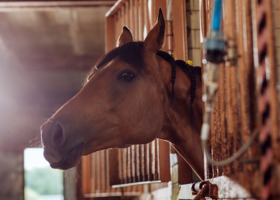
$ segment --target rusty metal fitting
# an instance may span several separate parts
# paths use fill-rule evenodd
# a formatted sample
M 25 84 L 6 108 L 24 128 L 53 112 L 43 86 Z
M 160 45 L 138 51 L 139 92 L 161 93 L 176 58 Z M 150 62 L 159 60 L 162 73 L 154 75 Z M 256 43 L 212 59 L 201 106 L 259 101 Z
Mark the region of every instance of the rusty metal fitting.
M 205 197 L 209 197 L 213 199 L 217 199 L 218 197 L 218 186 L 215 184 L 213 184 L 208 181 L 204 181 L 202 182 L 194 183 L 191 188 L 192 192 L 193 195 L 197 195 L 196 196 L 194 199 L 194 200 L 205 199 Z
M 235 41 L 230 39 L 230 40 L 227 41 L 227 49 L 225 58 L 225 62 L 226 66 L 230 67 L 233 66 L 237 66 L 237 61 L 238 57 L 237 48 Z

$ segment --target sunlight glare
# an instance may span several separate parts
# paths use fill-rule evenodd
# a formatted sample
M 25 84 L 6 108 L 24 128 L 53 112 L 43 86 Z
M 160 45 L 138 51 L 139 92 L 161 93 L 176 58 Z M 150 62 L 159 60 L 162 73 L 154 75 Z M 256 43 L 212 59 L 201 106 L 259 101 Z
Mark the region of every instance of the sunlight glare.
M 38 168 L 49 167 L 49 163 L 46 160 L 43 155 L 43 149 L 41 148 L 28 148 L 24 150 L 24 168 L 28 170 L 35 168 Z

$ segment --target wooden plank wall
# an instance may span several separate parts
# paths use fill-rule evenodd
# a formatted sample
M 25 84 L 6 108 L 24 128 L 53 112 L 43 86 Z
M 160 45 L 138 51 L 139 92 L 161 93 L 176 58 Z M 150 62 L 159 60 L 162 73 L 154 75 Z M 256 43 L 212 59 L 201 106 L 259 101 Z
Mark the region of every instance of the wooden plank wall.
M 219 89 L 214 106 L 211 123 L 211 137 L 209 143 L 211 153 L 214 160 L 221 160 L 229 157 L 248 141 L 254 130 L 260 128 L 260 117 L 258 113 L 257 102 L 257 94 L 259 90 L 256 78 L 257 74 L 255 69 L 258 67 L 257 40 L 256 7 L 258 0 L 233 0 L 231 1 L 223 1 L 223 12 L 222 27 L 224 36 L 227 40 L 229 46 L 233 47 L 237 53 L 237 58 L 235 63 L 228 64 L 230 66 L 221 65 L 219 73 Z M 240 199 L 245 198 L 259 199 L 262 183 L 260 173 L 260 166 L 261 148 L 257 139 L 254 143 L 239 160 L 230 165 L 221 167 L 217 167 L 209 165 L 206 171 L 207 176 L 212 182 L 217 184 L 219 188 L 219 197 L 223 199 Z M 278 200 L 280 194 L 278 185 L 280 180 L 279 161 L 279 103 L 280 98 L 279 93 L 279 80 L 280 76 L 279 69 L 280 53 L 279 43 L 280 39 L 279 28 L 279 0 L 268 0 L 268 14 L 267 18 L 268 55 L 266 60 L 270 74 L 271 119 L 272 123 L 272 142 L 274 159 L 273 166 L 274 169 L 271 176 L 273 182 L 271 191 L 274 198 Z M 212 0 L 202 0 L 201 11 L 201 34 L 205 37 L 209 33 L 211 21 Z M 250 193 L 239 193 L 238 188 L 233 186 L 229 181 L 221 182 L 222 178 L 229 177 Z
M 256 36 L 257 32 L 256 21 L 256 0 L 235 0 L 233 1 L 224 1 L 223 8 L 224 10 L 222 27 L 224 36 L 227 40 L 228 44 L 231 48 L 235 48 L 238 57 L 235 62 L 225 66 L 225 64 L 221 64 L 219 75 L 219 88 L 211 119 L 211 138 L 209 143 L 213 159 L 218 160 L 222 160 L 234 154 L 242 145 L 248 141 L 254 130 L 258 129 L 260 125 L 259 121 L 260 119 L 257 112 L 257 96 L 258 86 L 256 80 L 257 55 L 253 54 L 257 46 Z M 275 21 L 275 25 L 268 23 L 269 51 L 268 57 L 270 64 L 270 70 L 271 74 L 270 79 L 270 93 L 272 101 L 271 106 L 273 107 L 271 112 L 274 156 L 279 161 L 279 132 L 278 127 L 279 121 L 277 93 L 276 89 L 278 76 L 274 71 L 278 69 L 279 63 L 279 59 L 277 55 L 279 52 L 279 36 L 278 32 L 279 28 L 277 20 Z M 241 172 L 249 172 L 253 173 L 259 171 L 260 148 L 256 140 L 253 146 L 249 148 L 242 158 L 230 165 L 222 167 L 209 166 L 207 170 L 207 178 L 211 178 L 223 175 L 230 175 Z M 211 21 L 211 12 L 206 12 L 211 10 L 211 0 L 202 0 L 202 7 L 203 12 L 202 17 L 202 31 L 205 37 L 209 31 L 209 25 Z M 275 20 L 279 16 L 279 5 L 278 1 L 273 1 L 273 6 L 271 9 Z M 239 182 L 246 182 L 246 179 L 241 180 L 239 176 Z M 276 42 L 273 42 L 274 38 Z
M 248 0 L 244 1 L 237 0 L 235 1 L 224 1 L 223 32 L 229 43 L 236 50 L 238 57 L 235 63 L 231 63 L 230 66 L 221 65 L 219 73 L 219 88 L 211 118 L 211 138 L 210 143 L 213 159 L 218 160 L 226 159 L 239 149 L 248 139 L 254 130 L 257 128 L 255 111 L 257 108 L 256 101 L 256 91 L 255 74 L 253 58 L 253 39 L 252 2 Z M 230 174 L 242 170 L 256 169 L 257 166 L 255 160 L 258 156 L 257 151 L 257 147 L 252 147 L 243 157 L 241 162 L 235 162 L 229 166 L 221 167 L 209 166 L 208 171 L 208 178 L 217 177 L 217 176 Z M 204 17 L 203 26 L 209 30 L 208 26 L 211 21 L 211 11 Z M 211 0 L 203 0 L 203 6 L 206 12 L 211 10 Z
M 256 10 L 257 0 L 233 0 L 231 1 L 223 1 L 223 11 L 222 28 L 224 36 L 227 39 L 228 45 L 237 51 L 237 57 L 236 62 L 230 63 L 229 66 L 221 65 L 219 70 L 219 89 L 214 106 L 211 119 L 211 133 L 209 144 L 211 153 L 214 160 L 221 160 L 229 157 L 248 141 L 254 130 L 258 129 L 261 125 L 257 105 L 259 86 L 256 79 L 257 75 L 256 70 L 258 66 L 258 55 L 257 50 L 258 44 L 257 37 Z M 261 148 L 257 138 L 253 144 L 239 160 L 227 166 L 219 167 L 209 165 L 206 171 L 207 177 L 212 182 L 217 184 L 219 188 L 219 198 L 224 199 L 260 199 L 260 194 L 263 178 L 260 174 L 260 166 Z M 280 72 L 279 67 L 280 55 L 279 40 L 280 42 L 279 25 L 279 0 L 268 0 L 266 3 L 268 7 L 267 23 L 268 51 L 266 62 L 268 65 L 271 104 L 272 138 L 273 154 L 274 158 L 273 167 L 271 178 L 273 183 L 271 189 L 273 199 L 280 199 L 279 182 L 280 178 L 279 149 L 279 84 Z M 211 21 L 212 0 L 202 0 L 201 11 L 201 32 L 204 37 L 209 33 Z M 238 187 L 233 184 L 232 179 L 234 183 L 238 183 Z M 240 193 L 240 185 L 242 190 L 245 190 Z M 186 196 L 179 196 L 186 199 Z M 182 191 L 179 195 L 183 195 Z M 230 179 L 226 180 L 228 176 Z

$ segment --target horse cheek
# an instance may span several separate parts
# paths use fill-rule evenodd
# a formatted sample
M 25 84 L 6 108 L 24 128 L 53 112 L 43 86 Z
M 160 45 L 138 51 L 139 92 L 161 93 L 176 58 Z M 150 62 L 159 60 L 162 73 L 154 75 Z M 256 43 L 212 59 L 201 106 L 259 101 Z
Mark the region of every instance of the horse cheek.
M 163 125 L 164 114 L 163 112 L 160 95 L 157 95 L 157 92 L 151 89 L 150 94 L 145 94 L 148 95 L 150 97 L 146 103 L 145 106 L 146 113 L 144 114 L 144 118 L 146 123 L 145 128 L 146 126 L 146 130 L 142 130 L 148 132 L 150 139 L 152 140 L 159 137 L 160 131 Z

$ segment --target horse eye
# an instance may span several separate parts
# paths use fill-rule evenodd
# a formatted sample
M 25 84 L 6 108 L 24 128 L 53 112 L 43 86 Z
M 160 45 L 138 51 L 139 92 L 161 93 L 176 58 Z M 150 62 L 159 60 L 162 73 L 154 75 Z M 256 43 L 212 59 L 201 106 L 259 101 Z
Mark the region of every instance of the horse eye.
M 133 72 L 126 70 L 127 71 L 123 71 L 119 74 L 118 79 L 130 82 L 131 81 L 136 78 L 136 76 Z

